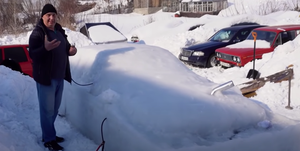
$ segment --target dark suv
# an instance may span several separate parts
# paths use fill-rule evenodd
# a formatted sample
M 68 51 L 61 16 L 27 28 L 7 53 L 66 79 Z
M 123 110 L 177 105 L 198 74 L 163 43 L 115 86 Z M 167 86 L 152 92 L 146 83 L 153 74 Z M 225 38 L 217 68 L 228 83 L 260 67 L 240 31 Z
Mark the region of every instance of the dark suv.
M 262 25 L 239 25 L 221 29 L 210 38 L 209 38 L 207 42 L 197 44 L 187 47 L 185 47 L 181 48 L 181 51 L 178 57 L 180 60 L 188 64 L 195 65 L 195 66 L 208 67 L 216 66 L 217 64 L 215 50 L 219 48 L 224 47 L 228 45 L 240 42 L 246 39 L 253 29 L 260 27 L 265 27 Z
M 25 45 L 21 45 L 17 44 L 19 45 L 0 45 L 0 65 L 3 65 L 8 67 L 14 70 L 19 71 L 26 75 L 28 75 L 32 77 L 32 61 L 29 56 L 29 51 L 28 53 L 29 46 L 24 44 Z

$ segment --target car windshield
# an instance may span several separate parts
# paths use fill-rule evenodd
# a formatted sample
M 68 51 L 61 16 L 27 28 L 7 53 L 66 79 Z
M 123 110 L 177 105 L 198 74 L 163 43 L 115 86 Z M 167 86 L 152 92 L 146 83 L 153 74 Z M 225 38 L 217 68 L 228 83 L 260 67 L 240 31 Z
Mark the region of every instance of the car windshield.
M 219 31 L 210 38 L 209 41 L 224 42 L 229 42 L 234 35 L 235 35 L 236 31 L 234 30 L 221 30 Z
M 253 31 L 257 33 L 257 38 L 255 39 L 260 40 L 264 40 L 270 43 L 271 44 L 272 44 L 276 35 L 276 33 L 274 32 L 263 31 L 257 30 L 255 30 Z M 249 37 L 248 35 L 247 40 L 252 40 L 255 38 L 251 35 L 253 34 L 249 34 Z

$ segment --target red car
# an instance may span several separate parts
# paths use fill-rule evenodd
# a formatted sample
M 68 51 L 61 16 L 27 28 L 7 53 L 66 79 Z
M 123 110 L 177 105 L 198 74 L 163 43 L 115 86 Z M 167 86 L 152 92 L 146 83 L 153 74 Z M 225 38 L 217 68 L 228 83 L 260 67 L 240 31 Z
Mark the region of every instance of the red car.
M 288 41 L 293 40 L 300 32 L 300 25 L 283 25 L 279 26 L 272 26 L 257 28 L 252 31 L 257 33 L 255 45 L 256 45 L 255 50 L 255 59 L 261 59 L 263 54 L 271 52 L 279 45 L 281 45 Z M 246 40 L 242 42 L 217 49 L 216 48 L 216 53 L 217 59 L 221 66 L 227 67 L 238 66 L 243 66 L 249 62 L 253 60 L 254 48 L 254 38 L 252 34 L 249 34 Z
M 17 45 L 0 45 L 0 65 L 4 65 L 13 69 L 14 70 L 20 71 L 21 70 L 22 73 L 28 75 L 32 77 L 32 70 L 33 72 L 32 65 L 32 61 L 29 55 L 28 48 L 29 50 L 29 45 L 23 44 L 19 45 L 19 44 Z M 19 69 L 20 67 L 21 69 Z

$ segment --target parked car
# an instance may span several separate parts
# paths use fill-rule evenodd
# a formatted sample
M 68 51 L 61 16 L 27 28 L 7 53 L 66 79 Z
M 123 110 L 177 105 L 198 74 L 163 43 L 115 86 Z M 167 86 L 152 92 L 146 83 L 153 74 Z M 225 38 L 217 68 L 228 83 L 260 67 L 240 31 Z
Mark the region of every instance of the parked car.
M 263 27 L 263 25 L 241 25 L 239 26 L 234 26 L 226 28 L 220 30 L 216 33 L 210 38 L 209 38 L 207 42 L 197 44 L 187 47 L 181 48 L 181 51 L 178 57 L 181 61 L 185 62 L 185 63 L 197 66 L 208 67 L 216 66 L 217 62 L 215 58 L 216 56 L 214 51 L 218 48 L 224 47 L 228 45 L 240 42 L 246 39 L 250 32 L 254 29 L 259 27 Z
M 290 40 L 292 40 L 299 34 L 300 30 L 300 25 L 282 25 L 280 26 L 273 26 L 257 28 L 253 30 L 253 31 L 257 33 L 256 42 L 255 55 L 255 59 L 261 59 L 263 54 L 271 52 L 279 45 L 281 45 Z M 243 66 L 247 63 L 253 60 L 254 48 L 254 37 L 250 33 L 246 40 L 240 43 L 217 49 L 216 51 L 217 57 L 218 62 L 219 61 L 220 65 L 226 67 L 239 66 Z
M 3 65 L 17 71 L 19 71 L 21 67 L 21 73 L 28 75 L 32 77 L 32 61 L 30 57 L 29 56 L 29 51 L 28 53 L 29 47 L 29 45 L 23 44 L 19 45 L 0 45 L 0 65 Z
M 72 67 L 72 74 L 75 80 L 84 83 L 94 82 L 92 86 L 81 88 L 76 85 L 66 84 L 59 114 L 64 115 L 67 120 L 86 137 L 100 145 L 105 139 L 105 150 L 110 151 L 178 151 L 191 150 L 190 144 L 194 144 L 193 148 L 200 151 L 203 150 L 203 144 L 211 144 L 218 143 L 222 140 L 229 143 L 229 137 L 235 136 L 235 131 L 242 130 L 249 136 L 257 135 L 251 131 L 257 131 L 255 127 L 259 121 L 265 120 L 267 116 L 267 111 L 260 105 L 242 96 L 237 88 L 218 91 L 216 95 L 212 95 L 212 90 L 220 85 L 196 74 L 184 65 L 171 53 L 168 50 L 158 47 L 146 45 L 136 45 L 123 43 L 121 44 L 99 45 L 79 47 L 76 55 L 70 58 L 70 64 Z M 102 122 L 103 124 L 103 139 L 100 132 Z M 223 89 L 225 85 L 221 85 Z M 239 100 L 238 104 L 235 100 Z

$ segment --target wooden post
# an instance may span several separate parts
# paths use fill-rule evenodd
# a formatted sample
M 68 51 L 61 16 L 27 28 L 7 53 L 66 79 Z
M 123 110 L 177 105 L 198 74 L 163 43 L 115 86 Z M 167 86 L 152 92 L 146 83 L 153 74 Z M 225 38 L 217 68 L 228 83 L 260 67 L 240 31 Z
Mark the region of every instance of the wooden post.
M 290 106 L 290 101 L 291 87 L 291 77 L 292 79 L 291 75 L 289 78 L 289 83 L 288 96 L 288 104 L 285 108 L 290 110 L 294 109 Z

